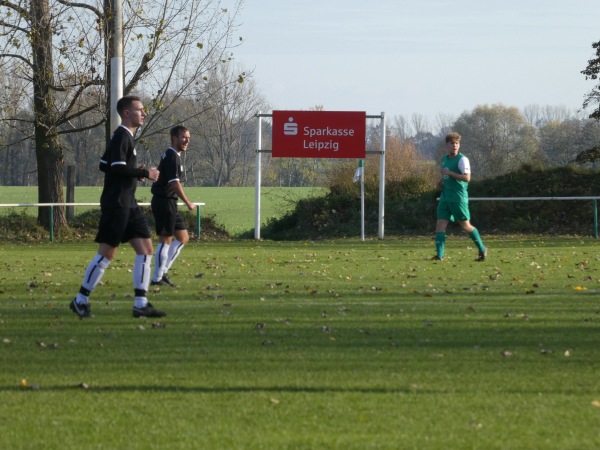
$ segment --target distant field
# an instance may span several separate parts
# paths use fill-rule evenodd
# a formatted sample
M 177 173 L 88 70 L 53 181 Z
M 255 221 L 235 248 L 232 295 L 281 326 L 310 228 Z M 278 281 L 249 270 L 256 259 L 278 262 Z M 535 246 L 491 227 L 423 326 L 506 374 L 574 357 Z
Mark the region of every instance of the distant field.
M 207 205 L 201 209 L 202 213 L 212 214 L 216 216 L 217 222 L 221 223 L 232 236 L 236 236 L 254 228 L 255 206 L 255 187 L 193 187 L 185 189 L 187 195 L 193 202 L 202 202 Z M 294 188 L 262 187 L 261 192 L 261 223 L 265 224 L 270 217 L 280 217 L 292 207 L 298 199 L 319 195 L 326 192 L 326 188 Z M 0 203 L 37 203 L 37 187 L 12 187 L 0 186 Z M 75 195 L 75 201 L 80 203 L 99 202 L 101 187 L 77 187 Z M 139 187 L 137 191 L 137 198 L 139 202 L 151 202 L 150 187 Z M 36 208 L 27 208 L 29 214 L 36 214 Z M 5 214 L 9 209 L 0 207 L 0 214 Z M 76 210 L 76 214 L 88 208 L 81 207 Z

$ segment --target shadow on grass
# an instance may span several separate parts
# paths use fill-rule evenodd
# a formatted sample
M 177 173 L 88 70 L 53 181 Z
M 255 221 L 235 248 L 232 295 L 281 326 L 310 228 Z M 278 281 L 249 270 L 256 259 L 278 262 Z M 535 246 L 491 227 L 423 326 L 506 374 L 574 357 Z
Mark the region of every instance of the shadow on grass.
M 213 394 L 234 393 L 259 393 L 263 392 L 320 394 L 325 393 L 353 393 L 376 394 L 404 394 L 420 392 L 432 394 L 442 392 L 431 390 L 425 391 L 408 387 L 404 388 L 351 387 L 346 388 L 338 387 L 313 387 L 283 386 L 263 387 L 257 386 L 235 387 L 222 387 L 158 386 L 154 385 L 146 386 L 90 386 L 84 389 L 81 385 L 55 385 L 53 386 L 41 386 L 36 388 L 15 386 L 0 386 L 0 392 L 36 392 L 40 391 L 49 392 L 55 392 L 78 391 L 94 393 L 144 392 L 201 393 Z

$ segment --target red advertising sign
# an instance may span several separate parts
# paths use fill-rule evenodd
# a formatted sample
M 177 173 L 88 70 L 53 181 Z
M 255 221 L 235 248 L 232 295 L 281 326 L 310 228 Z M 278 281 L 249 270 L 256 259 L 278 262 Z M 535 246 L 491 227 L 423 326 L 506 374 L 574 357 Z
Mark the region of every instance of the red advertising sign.
M 273 111 L 272 152 L 273 157 L 341 158 L 364 158 L 366 153 L 365 137 L 366 133 L 366 112 L 308 111 Z

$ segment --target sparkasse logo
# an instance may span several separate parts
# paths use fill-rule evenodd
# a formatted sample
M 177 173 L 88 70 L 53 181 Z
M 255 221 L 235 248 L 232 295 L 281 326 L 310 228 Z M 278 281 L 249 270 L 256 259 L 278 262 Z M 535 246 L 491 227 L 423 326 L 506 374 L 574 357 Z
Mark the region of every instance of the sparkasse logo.
M 293 117 L 289 117 L 288 122 L 284 124 L 284 135 L 290 136 L 294 136 L 298 134 L 298 124 L 294 122 L 294 121 Z

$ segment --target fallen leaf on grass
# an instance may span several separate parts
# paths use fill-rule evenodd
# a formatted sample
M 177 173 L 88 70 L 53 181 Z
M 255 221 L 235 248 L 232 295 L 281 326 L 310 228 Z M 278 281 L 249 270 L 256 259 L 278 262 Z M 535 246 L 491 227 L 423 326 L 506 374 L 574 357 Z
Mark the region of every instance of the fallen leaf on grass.
M 588 289 L 585 287 L 578 286 L 574 286 L 573 289 L 577 291 L 584 291 Z
M 478 430 L 483 428 L 483 424 L 479 422 L 473 422 L 472 421 L 471 426 L 474 428 Z
M 501 274 L 501 272 L 497 272 L 491 275 L 489 275 L 490 282 L 491 281 L 497 281 L 499 278 Z
M 600 401 L 596 400 L 595 400 L 590 404 L 595 407 L 600 408 Z

